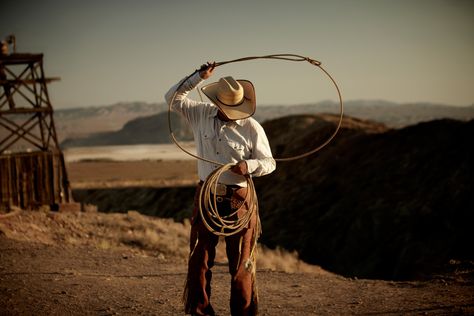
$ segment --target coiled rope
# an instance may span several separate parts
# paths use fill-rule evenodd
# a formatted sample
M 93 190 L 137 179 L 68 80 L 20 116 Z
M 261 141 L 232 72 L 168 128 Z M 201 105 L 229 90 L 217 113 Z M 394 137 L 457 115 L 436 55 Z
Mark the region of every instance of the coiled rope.
M 171 122 L 171 108 L 179 90 L 184 83 L 200 69 L 197 69 L 183 80 L 177 87 L 169 103 L 168 114 L 168 124 L 170 136 L 173 141 L 182 151 L 195 158 L 206 162 L 221 166 L 208 176 L 201 188 L 199 196 L 200 200 L 199 207 L 200 216 L 207 228 L 216 235 L 224 236 L 228 236 L 236 234 L 242 230 L 250 221 L 255 212 L 257 215 L 257 234 L 260 234 L 260 220 L 258 214 L 258 202 L 253 181 L 250 175 L 245 176 L 247 183 L 247 194 L 245 200 L 248 204 L 250 208 L 243 217 L 236 220 L 228 219 L 237 213 L 240 209 L 227 216 L 220 216 L 217 207 L 217 197 L 211 192 L 215 192 L 221 175 L 232 168 L 234 164 L 225 164 L 199 156 L 187 150 L 180 145 L 173 132 Z M 292 161 L 306 157 L 317 152 L 330 143 L 337 134 L 342 124 L 343 116 L 343 104 L 342 95 L 338 85 L 332 76 L 321 66 L 321 62 L 308 57 L 295 54 L 272 54 L 274 55 L 252 56 L 214 63 L 216 67 L 232 63 L 241 62 L 259 59 L 272 59 L 297 62 L 308 62 L 312 65 L 318 67 L 330 80 L 338 93 L 340 114 L 338 123 L 334 131 L 327 140 L 318 146 L 302 154 L 284 158 L 274 158 L 275 161 L 280 162 Z M 246 203 L 244 202 L 241 207 L 244 207 Z M 252 252 L 255 248 L 256 240 Z
M 228 215 L 223 216 L 219 213 L 217 205 L 217 196 L 211 192 L 217 192 L 218 180 L 223 173 L 231 169 L 235 165 L 231 164 L 227 164 L 213 171 L 203 183 L 199 196 L 199 211 L 204 224 L 209 231 L 219 236 L 230 236 L 238 233 L 248 225 L 252 218 L 252 216 L 256 211 L 258 214 L 258 201 L 254 184 L 250 176 L 246 176 L 247 184 L 247 192 L 245 198 L 240 207 Z M 239 218 L 237 215 L 241 209 L 246 207 L 248 205 L 250 208 L 244 215 Z M 260 222 L 257 217 L 257 231 L 260 231 Z M 235 220 L 231 218 L 237 218 Z

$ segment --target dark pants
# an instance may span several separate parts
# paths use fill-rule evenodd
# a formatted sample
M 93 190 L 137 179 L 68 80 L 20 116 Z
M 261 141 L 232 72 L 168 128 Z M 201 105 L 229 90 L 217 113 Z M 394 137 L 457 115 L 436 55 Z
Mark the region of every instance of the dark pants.
M 188 273 L 184 297 L 185 307 L 185 313 L 196 315 L 214 315 L 215 313 L 210 302 L 211 290 L 212 268 L 214 264 L 216 249 L 219 237 L 209 231 L 203 223 L 198 210 L 198 201 L 200 186 L 196 193 L 190 240 L 190 256 L 188 266 Z M 247 227 L 235 235 L 226 237 L 226 251 L 229 263 L 229 272 L 231 276 L 231 294 L 230 303 L 231 315 L 257 315 L 257 301 L 254 254 L 250 257 L 257 235 L 256 227 L 257 223 L 257 216 L 255 212 Z M 237 209 L 244 203 L 244 207 L 239 212 L 239 217 L 250 209 L 244 200 L 247 189 L 243 188 L 236 192 L 229 198 L 218 204 L 219 210 L 230 211 Z

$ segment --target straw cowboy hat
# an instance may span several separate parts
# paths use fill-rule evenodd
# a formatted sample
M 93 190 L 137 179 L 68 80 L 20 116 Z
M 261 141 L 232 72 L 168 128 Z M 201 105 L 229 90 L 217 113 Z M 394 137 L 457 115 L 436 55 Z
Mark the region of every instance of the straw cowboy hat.
M 253 85 L 250 81 L 244 80 L 236 80 L 229 76 L 220 79 L 218 82 L 212 83 L 201 88 L 203 92 L 213 103 L 217 105 L 223 114 L 230 120 L 237 120 L 247 118 L 254 114 L 256 107 L 256 103 L 255 90 Z

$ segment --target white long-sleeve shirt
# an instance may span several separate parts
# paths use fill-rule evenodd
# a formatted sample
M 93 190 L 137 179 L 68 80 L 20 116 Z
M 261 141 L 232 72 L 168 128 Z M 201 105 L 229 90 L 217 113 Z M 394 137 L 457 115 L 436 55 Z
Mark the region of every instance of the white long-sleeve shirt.
M 261 125 L 251 117 L 241 120 L 225 122 L 217 118 L 218 108 L 213 103 L 196 101 L 188 98 L 187 94 L 203 81 L 198 71 L 180 87 L 170 108 L 186 117 L 192 128 L 196 145 L 197 155 L 207 159 L 225 164 L 238 162 L 244 160 L 247 165 L 248 173 L 252 176 L 262 176 L 273 172 L 276 167 L 266 135 Z M 243 176 L 227 171 L 220 178 L 219 183 L 245 186 L 246 182 Z M 211 172 L 218 168 L 218 165 L 198 160 L 198 175 L 201 180 L 205 180 Z M 166 93 L 165 98 L 169 105 L 173 96 L 182 80 Z

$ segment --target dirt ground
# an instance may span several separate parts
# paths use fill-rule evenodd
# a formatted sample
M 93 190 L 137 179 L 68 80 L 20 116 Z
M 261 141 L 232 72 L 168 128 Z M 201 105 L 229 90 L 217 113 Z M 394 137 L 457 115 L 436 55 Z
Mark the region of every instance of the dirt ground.
M 0 315 L 183 315 L 181 298 L 186 272 L 187 242 L 190 223 L 179 224 L 168 220 L 152 218 L 133 212 L 126 214 L 106 214 L 94 212 L 68 213 L 54 213 L 45 210 L 35 211 L 23 211 L 0 217 Z M 301 262 L 292 254 L 261 249 L 257 275 L 258 279 L 261 315 L 447 315 L 474 314 L 474 285 L 471 280 L 463 278 L 462 272 L 428 281 L 395 282 L 391 281 L 352 279 L 342 277 Z M 212 302 L 219 315 L 228 315 L 229 281 L 222 245 L 218 250 L 217 264 L 214 270 Z
M 188 185 L 192 185 L 196 184 L 198 180 L 197 171 L 197 164 L 195 160 L 148 160 L 144 161 L 94 161 L 68 162 L 67 165 L 68 174 L 72 189 L 96 188 L 141 187 L 167 187 Z
M 37 211 L 19 211 L 6 216 L 0 213 L 0 315 L 183 315 L 181 297 L 185 279 L 188 248 L 189 223 L 180 224 L 170 220 L 148 217 L 132 211 L 125 214 L 108 214 L 91 211 L 54 213 L 46 209 Z M 428 281 L 401 282 L 345 278 L 300 261 L 294 253 L 260 248 L 257 271 L 261 315 L 465 315 L 474 314 L 474 285 L 471 272 L 455 268 L 451 274 L 437 276 Z M 147 161 L 125 162 L 95 161 L 68 163 L 70 181 L 73 188 L 92 188 L 146 186 L 158 187 L 188 185 L 197 182 L 195 161 Z M 222 241 L 218 246 L 217 263 L 214 270 L 212 303 L 219 315 L 229 315 L 228 301 L 230 281 L 226 266 L 225 246 Z

